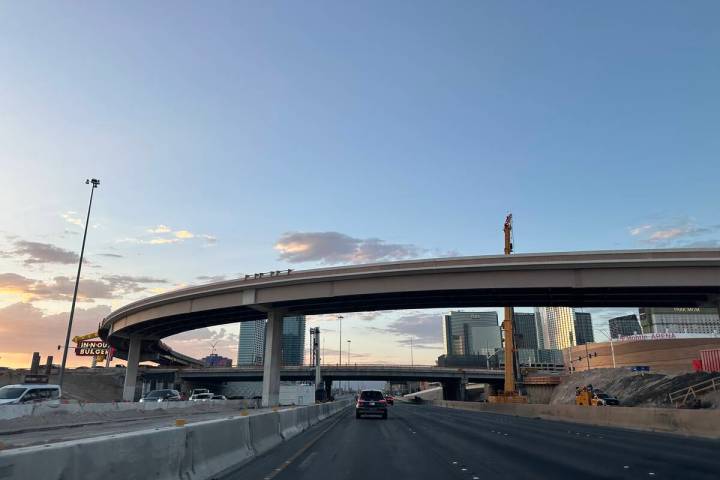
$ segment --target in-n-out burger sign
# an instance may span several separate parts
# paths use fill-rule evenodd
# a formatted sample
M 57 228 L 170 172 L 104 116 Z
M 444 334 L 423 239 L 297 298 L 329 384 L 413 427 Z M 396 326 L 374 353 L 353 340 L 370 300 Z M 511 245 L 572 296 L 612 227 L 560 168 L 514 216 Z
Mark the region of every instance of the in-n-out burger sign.
M 103 356 L 107 355 L 108 351 L 108 344 L 101 340 L 83 340 L 76 346 L 75 351 L 76 355 L 81 356 Z

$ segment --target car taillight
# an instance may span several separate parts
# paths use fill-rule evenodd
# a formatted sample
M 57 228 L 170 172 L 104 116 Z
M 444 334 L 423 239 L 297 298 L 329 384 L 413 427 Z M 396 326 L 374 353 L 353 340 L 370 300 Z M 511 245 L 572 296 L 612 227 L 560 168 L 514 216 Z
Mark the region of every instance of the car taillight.
M 384 400 L 380 400 L 379 403 L 384 404 L 386 404 L 386 401 Z

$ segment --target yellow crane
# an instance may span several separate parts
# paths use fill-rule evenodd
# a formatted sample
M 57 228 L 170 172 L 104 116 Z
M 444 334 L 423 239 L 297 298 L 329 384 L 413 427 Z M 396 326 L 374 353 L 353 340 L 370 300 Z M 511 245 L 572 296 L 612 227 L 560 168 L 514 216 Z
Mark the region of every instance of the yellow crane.
M 507 305 L 504 309 L 504 318 L 503 327 L 505 340 L 504 357 L 505 364 L 504 379 L 504 391 L 506 396 L 516 394 L 514 371 L 514 349 L 513 314 L 513 308 Z M 504 227 L 504 254 L 509 255 L 513 252 L 512 235 L 512 212 L 506 216 Z
M 488 397 L 488 401 L 496 403 L 527 403 L 527 397 L 520 394 L 516 389 L 514 367 L 515 351 L 513 325 L 513 308 L 507 305 L 504 309 L 504 315 L 503 328 L 505 341 L 504 346 L 504 360 L 505 364 L 504 373 L 504 390 L 502 395 L 492 395 Z M 511 213 L 506 216 L 503 230 L 504 232 L 504 254 L 509 255 L 513 252 L 512 233 L 512 215 Z

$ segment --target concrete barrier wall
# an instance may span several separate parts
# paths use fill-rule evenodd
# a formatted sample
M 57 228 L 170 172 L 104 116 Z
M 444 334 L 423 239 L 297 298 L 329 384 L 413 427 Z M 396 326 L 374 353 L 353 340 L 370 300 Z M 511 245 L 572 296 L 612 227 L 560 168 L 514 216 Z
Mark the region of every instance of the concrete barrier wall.
M 498 404 L 446 401 L 434 401 L 433 405 L 452 408 L 527 417 L 536 417 L 551 420 L 564 421 L 602 426 L 615 427 L 680 434 L 688 436 L 695 436 L 720 439 L 720 413 L 716 410 L 697 410 L 627 407 L 591 407 L 572 405 L 512 404 Z
M 249 417 L 250 423 L 250 433 L 253 450 L 258 454 L 261 454 L 278 445 L 282 440 L 280 429 L 279 415 L 276 411 L 261 415 L 256 415 Z
M 60 403 L 49 402 L 29 405 L 12 405 L 0 406 L 0 420 L 7 420 L 27 416 L 38 416 L 60 414 L 100 413 L 120 411 L 146 411 L 176 409 L 181 409 L 190 407 L 211 409 L 219 404 L 224 405 L 237 406 L 238 409 L 256 405 L 253 400 L 226 400 L 224 401 L 200 402 L 183 401 L 179 402 L 123 402 L 101 403 L 86 403 L 82 402 Z
M 150 478 L 158 480 L 203 480 L 218 476 L 237 468 L 252 458 L 279 444 L 284 439 L 297 434 L 310 426 L 310 418 L 318 419 L 322 410 L 329 416 L 347 408 L 352 402 L 341 401 L 328 404 L 300 407 L 292 410 L 193 423 L 182 427 L 168 427 L 59 443 L 0 451 L 0 479 L 87 480 L 138 480 Z
M 279 418 L 279 426 L 280 434 L 285 441 L 301 432 L 306 428 L 300 420 L 298 414 L 299 412 L 305 409 L 293 409 L 278 412 Z

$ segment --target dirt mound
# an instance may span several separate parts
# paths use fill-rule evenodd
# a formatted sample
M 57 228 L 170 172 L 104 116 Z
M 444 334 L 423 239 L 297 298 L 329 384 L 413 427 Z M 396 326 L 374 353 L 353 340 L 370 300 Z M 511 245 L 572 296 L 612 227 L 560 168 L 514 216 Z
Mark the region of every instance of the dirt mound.
M 575 387 L 590 384 L 617 398 L 622 406 L 667 407 L 672 407 L 668 397 L 669 393 L 685 388 L 713 377 L 713 374 L 701 372 L 675 375 L 659 373 L 646 373 L 634 372 L 627 368 L 619 368 L 615 369 L 597 369 L 575 373 L 565 378 L 561 384 L 554 390 L 550 404 L 573 404 L 575 400 Z

